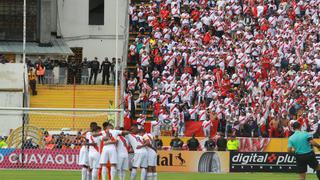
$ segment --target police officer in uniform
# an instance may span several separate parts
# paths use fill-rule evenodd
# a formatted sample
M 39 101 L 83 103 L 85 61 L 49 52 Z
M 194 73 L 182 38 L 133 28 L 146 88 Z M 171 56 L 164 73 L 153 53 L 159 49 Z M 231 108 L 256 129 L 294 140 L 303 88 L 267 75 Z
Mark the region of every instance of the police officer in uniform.
M 66 60 L 63 60 L 59 61 L 59 84 L 64 84 L 65 82 L 66 75 L 68 64 Z
M 301 131 L 301 126 L 299 122 L 294 122 L 292 126 L 295 132 L 294 133 L 289 139 L 288 142 L 288 151 L 292 153 L 295 153 L 296 157 L 297 170 L 299 174 L 300 178 L 300 180 L 305 180 L 306 178 L 307 166 L 309 166 L 316 171 L 317 176 L 319 180 L 320 180 L 320 167 L 313 150 L 313 146 L 318 147 L 316 148 L 320 149 L 320 145 L 314 140 L 310 134 L 304 131 Z
M 76 81 L 77 74 L 79 70 L 79 66 L 77 62 L 73 59 L 72 59 L 71 63 L 69 65 L 69 73 L 70 77 L 69 82 L 72 82 L 73 84 L 77 82 Z
M 47 58 L 44 63 L 44 64 L 46 71 L 45 76 L 45 80 L 47 84 L 53 84 L 54 82 L 54 74 L 53 72 L 54 66 L 51 60 L 49 59 L 51 58 Z
M 109 61 L 107 57 L 106 57 L 104 61 L 102 62 L 100 70 L 99 74 L 100 73 L 102 72 L 102 83 L 104 86 L 106 80 L 108 86 L 110 84 L 109 80 L 110 76 L 111 62 Z
M 94 86 L 96 83 L 97 77 L 99 70 L 100 64 L 97 57 L 95 57 L 94 60 L 92 60 L 90 64 L 91 69 L 89 83 L 90 85 L 93 77 L 94 75 Z
M 81 83 L 84 84 L 88 84 L 89 76 L 89 62 L 88 62 L 86 57 L 85 57 L 83 62 L 82 62 L 80 66 L 81 66 Z

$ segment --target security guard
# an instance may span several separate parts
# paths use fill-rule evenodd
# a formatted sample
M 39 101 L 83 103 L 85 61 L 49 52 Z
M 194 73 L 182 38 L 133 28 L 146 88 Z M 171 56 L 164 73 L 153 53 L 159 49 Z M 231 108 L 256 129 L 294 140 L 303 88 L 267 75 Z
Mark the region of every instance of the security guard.
M 91 84 L 92 79 L 94 76 L 94 84 L 96 84 L 97 76 L 99 71 L 100 63 L 101 62 L 99 62 L 97 57 L 95 57 L 94 60 L 91 61 L 90 65 L 91 69 L 90 74 L 89 84 Z
M 320 145 L 315 141 L 309 133 L 302 131 L 301 130 L 301 126 L 299 122 L 294 122 L 292 126 L 295 132 L 294 133 L 289 139 L 288 142 L 288 151 L 292 153 L 295 153 L 296 156 L 297 170 L 299 174 L 300 178 L 300 180 L 305 180 L 306 178 L 307 166 L 309 166 L 316 171 L 317 176 L 319 180 L 320 180 L 320 167 L 312 147 L 314 146 L 320 149 Z
M 103 62 L 102 62 L 100 70 L 99 74 L 100 73 L 102 72 L 102 85 L 106 84 L 105 83 L 106 80 L 108 86 L 110 84 L 109 79 L 110 75 L 111 63 L 108 59 L 107 56 Z
M 63 60 L 59 61 L 59 84 L 65 84 L 66 82 L 65 83 L 67 68 L 68 68 L 68 64 L 66 60 Z
M 84 84 L 88 84 L 89 76 L 89 60 L 88 62 L 86 57 L 85 57 L 83 62 L 82 62 L 80 66 L 81 66 L 81 83 Z
M 33 95 L 37 95 L 36 86 L 36 77 L 37 77 L 33 68 L 29 68 L 28 76 L 29 82 L 30 87 L 32 91 L 32 95 L 35 96 Z
M 236 138 L 235 135 L 230 136 L 232 137 L 227 141 L 227 147 L 228 151 L 238 151 L 239 146 L 239 142 Z
M 44 62 L 45 69 L 46 71 L 45 76 L 45 80 L 47 84 L 53 84 L 54 82 L 54 73 L 53 68 L 54 70 L 54 65 L 52 61 L 52 60 L 49 59 L 51 58 L 47 58 Z
M 76 80 L 79 71 L 80 69 L 79 70 L 79 65 L 73 57 L 68 66 L 68 72 L 69 76 L 68 83 L 74 84 L 77 83 L 77 78 Z

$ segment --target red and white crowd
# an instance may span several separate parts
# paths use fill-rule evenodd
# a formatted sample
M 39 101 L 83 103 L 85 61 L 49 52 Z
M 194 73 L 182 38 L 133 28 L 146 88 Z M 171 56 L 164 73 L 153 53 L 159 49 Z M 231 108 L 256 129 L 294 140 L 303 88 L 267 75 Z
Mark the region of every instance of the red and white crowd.
M 292 130 L 290 124 L 296 121 L 300 121 L 302 128 L 319 137 L 318 121 L 320 117 L 319 97 L 320 93 L 320 0 L 189 0 L 152 0 L 147 4 L 140 4 L 130 3 L 130 32 L 140 32 L 129 48 L 128 61 L 137 64 L 136 72 L 128 74 L 126 95 L 125 93 L 127 118 L 135 118 L 135 110 L 139 104 L 144 111 L 138 120 L 144 123 L 148 107 L 152 107 L 155 120 L 152 124 L 169 124 L 176 133 L 183 136 L 185 121 L 204 121 L 203 126 L 211 128 L 212 124 L 209 115 L 213 113 L 218 125 L 218 131 L 228 134 L 232 133 L 239 136 L 255 136 L 288 137 Z M 133 95 L 139 90 L 139 96 Z

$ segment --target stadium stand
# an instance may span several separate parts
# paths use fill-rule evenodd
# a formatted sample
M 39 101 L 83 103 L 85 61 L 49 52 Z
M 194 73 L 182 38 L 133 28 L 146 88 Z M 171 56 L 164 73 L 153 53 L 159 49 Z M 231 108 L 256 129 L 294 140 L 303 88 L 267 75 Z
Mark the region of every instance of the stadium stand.
M 38 85 L 38 92 L 37 96 L 31 96 L 30 103 L 30 107 L 55 108 L 88 108 L 99 109 L 114 108 L 114 86 L 92 85 Z M 70 128 L 77 131 L 80 129 L 87 129 L 87 125 L 89 122 L 94 120 L 101 123 L 105 121 L 108 117 L 102 112 L 96 114 L 92 112 L 81 113 L 67 112 L 67 113 L 56 111 L 58 112 L 45 112 L 43 113 L 39 112 L 30 114 L 29 123 L 34 126 L 48 130 L 60 130 L 63 128 Z
M 319 117 L 320 43 L 319 1 L 290 0 L 276 1 L 260 1 L 248 0 L 240 1 L 186 0 L 153 0 L 151 1 L 132 1 L 130 8 L 130 41 L 128 55 L 128 68 L 126 98 L 127 118 L 136 119 L 140 113 L 146 115 L 149 120 L 157 118 L 164 124 L 168 124 L 181 135 L 195 129 L 195 123 L 201 130 L 202 121 L 209 119 L 208 115 L 213 114 L 215 131 L 243 136 L 288 137 L 292 130 L 290 124 L 296 121 L 300 122 L 304 129 L 318 137 L 319 131 L 318 121 Z

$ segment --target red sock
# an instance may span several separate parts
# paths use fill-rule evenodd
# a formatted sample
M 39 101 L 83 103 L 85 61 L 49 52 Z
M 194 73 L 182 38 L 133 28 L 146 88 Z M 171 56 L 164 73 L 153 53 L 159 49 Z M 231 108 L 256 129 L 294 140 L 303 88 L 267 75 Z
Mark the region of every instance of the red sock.
M 107 165 L 108 175 L 108 180 L 111 180 L 111 175 L 110 170 L 111 172 L 111 166 L 109 161 Z
M 98 171 L 98 180 L 101 180 L 102 178 L 102 168 L 100 167 Z

